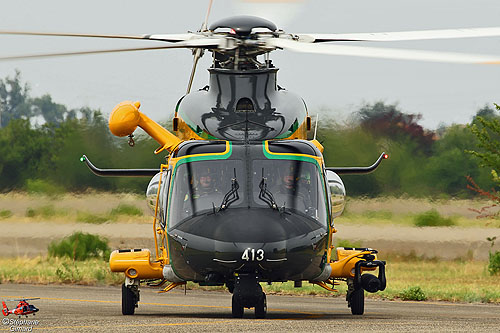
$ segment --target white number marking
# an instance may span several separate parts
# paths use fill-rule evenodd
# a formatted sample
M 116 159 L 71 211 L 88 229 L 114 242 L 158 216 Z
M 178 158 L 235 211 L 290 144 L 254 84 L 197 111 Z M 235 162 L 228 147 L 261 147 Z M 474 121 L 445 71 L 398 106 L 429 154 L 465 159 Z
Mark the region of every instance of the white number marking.
M 258 249 L 257 252 L 257 261 L 262 261 L 264 258 L 264 250 L 260 249 Z
M 264 251 L 263 249 L 259 249 L 247 248 L 243 253 L 241 259 L 247 261 L 262 261 L 264 258 Z

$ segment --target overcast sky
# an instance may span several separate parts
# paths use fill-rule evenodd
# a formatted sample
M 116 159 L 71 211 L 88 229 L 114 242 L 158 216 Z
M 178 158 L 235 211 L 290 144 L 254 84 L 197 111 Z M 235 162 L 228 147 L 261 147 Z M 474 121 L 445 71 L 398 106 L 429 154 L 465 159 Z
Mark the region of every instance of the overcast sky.
M 310 113 L 327 112 L 330 117 L 341 117 L 355 110 L 364 102 L 372 103 L 381 100 L 387 103 L 399 103 L 402 112 L 423 114 L 422 125 L 434 129 L 441 123 L 466 123 L 485 104 L 500 103 L 500 65 L 463 65 L 302 54 L 276 50 L 271 56 L 276 66 L 280 68 L 278 75 L 280 85 L 301 95 L 308 105 Z M 106 115 L 121 100 L 141 100 L 141 111 L 156 120 L 165 120 L 171 117 L 176 103 L 186 90 L 192 58 L 189 50 L 163 50 L 130 53 L 0 62 L 0 78 L 14 75 L 15 69 L 20 69 L 24 81 L 30 82 L 33 97 L 49 93 L 55 101 L 75 108 L 85 106 L 100 108 Z M 347 1 L 319 0 L 283 2 L 278 1 L 270 5 L 240 1 L 214 0 L 210 22 L 232 15 L 241 14 L 261 15 L 274 21 L 278 27 L 292 33 L 372 32 L 500 26 L 500 0 L 351 0 Z M 78 1 L 56 0 L 0 0 L 0 29 L 69 32 L 132 34 L 177 33 L 198 29 L 205 16 L 208 0 L 184 1 L 163 1 L 97 0 Z M 108 40 L 90 40 L 49 37 L 0 36 L 0 56 L 40 52 L 69 51 L 130 46 L 148 46 L 157 42 Z M 375 46 L 408 48 L 500 55 L 500 38 L 470 39 L 380 43 Z M 206 54 L 198 68 L 194 88 L 201 88 L 207 84 L 210 57 Z

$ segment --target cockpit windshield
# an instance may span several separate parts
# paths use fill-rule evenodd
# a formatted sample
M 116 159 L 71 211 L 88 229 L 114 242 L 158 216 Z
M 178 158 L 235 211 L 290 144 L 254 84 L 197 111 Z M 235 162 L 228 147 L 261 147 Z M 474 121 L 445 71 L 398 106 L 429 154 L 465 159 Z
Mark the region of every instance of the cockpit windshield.
M 253 160 L 253 200 L 257 205 L 268 206 L 272 208 L 273 204 L 279 209 L 286 211 L 290 210 L 296 213 L 307 215 L 314 218 L 322 224 L 326 224 L 326 210 L 323 186 L 318 169 L 315 164 L 296 160 Z
M 185 163 L 177 167 L 175 174 L 175 179 L 172 194 L 171 193 L 170 227 L 181 222 L 187 218 L 195 215 L 208 213 L 228 208 L 228 206 L 235 207 L 243 203 L 245 195 L 245 187 L 244 166 L 242 160 L 209 160 L 207 161 L 201 161 Z
M 268 159 L 256 160 L 246 163 L 242 160 L 224 159 L 226 160 L 211 160 L 187 162 L 177 166 L 173 175 L 173 186 L 170 192 L 169 213 L 169 229 L 196 216 L 215 213 L 236 208 L 260 208 L 271 209 L 284 213 L 290 213 L 299 214 L 314 219 L 322 225 L 326 225 L 328 216 L 325 198 L 325 191 L 319 169 L 316 164 L 297 160 L 272 160 Z

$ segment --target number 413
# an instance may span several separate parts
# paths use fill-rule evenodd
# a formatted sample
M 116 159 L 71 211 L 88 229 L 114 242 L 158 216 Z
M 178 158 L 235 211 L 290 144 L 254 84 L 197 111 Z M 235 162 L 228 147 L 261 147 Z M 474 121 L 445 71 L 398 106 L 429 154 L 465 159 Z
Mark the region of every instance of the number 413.
M 241 259 L 247 261 L 262 261 L 264 258 L 264 251 L 263 249 L 259 249 L 247 248 L 243 253 Z

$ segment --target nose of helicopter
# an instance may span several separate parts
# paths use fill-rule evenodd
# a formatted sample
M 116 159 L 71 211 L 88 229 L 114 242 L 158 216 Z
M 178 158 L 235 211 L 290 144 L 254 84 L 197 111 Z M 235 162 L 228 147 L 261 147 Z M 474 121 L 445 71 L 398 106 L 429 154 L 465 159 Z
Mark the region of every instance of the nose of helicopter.
M 225 243 L 258 244 L 264 244 L 284 241 L 307 235 L 322 230 L 326 230 L 326 226 L 323 226 L 313 218 L 287 211 L 283 212 L 279 212 L 271 209 L 255 208 L 237 208 L 226 210 L 215 214 L 211 213 L 203 215 L 196 216 L 180 224 L 174 229 L 187 235 L 197 236 Z
M 224 211 L 194 216 L 169 230 L 171 263 L 179 274 L 185 278 L 204 279 L 211 276 L 229 276 L 235 272 L 258 272 L 269 280 L 282 281 L 291 278 L 313 278 L 321 272 L 321 263 L 327 244 L 327 226 L 306 215 L 289 211 L 282 212 L 268 208 L 231 208 Z

